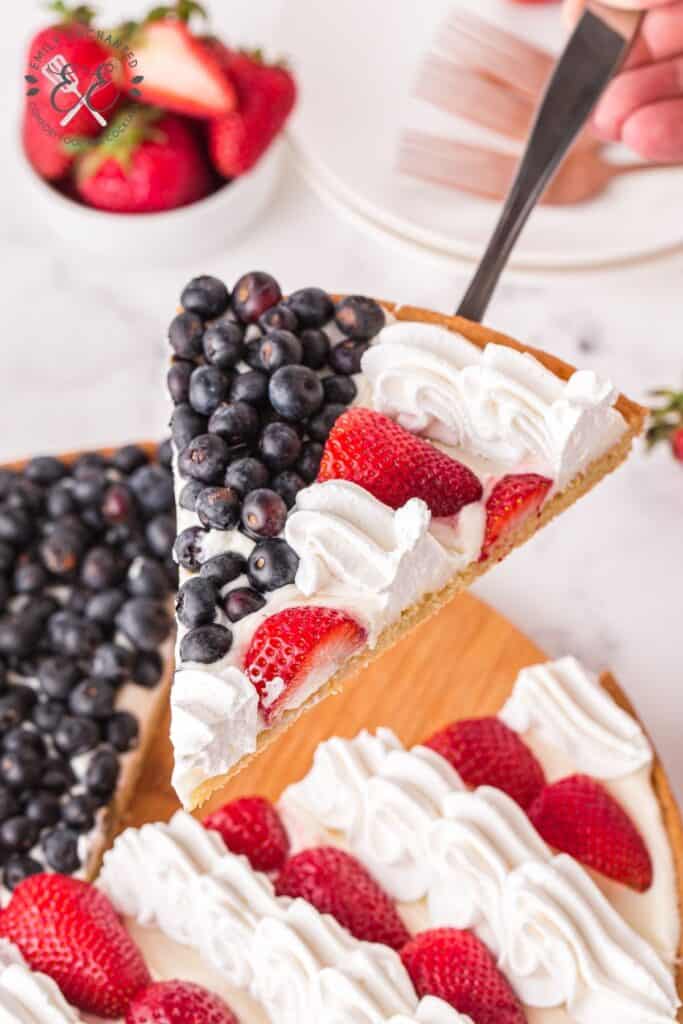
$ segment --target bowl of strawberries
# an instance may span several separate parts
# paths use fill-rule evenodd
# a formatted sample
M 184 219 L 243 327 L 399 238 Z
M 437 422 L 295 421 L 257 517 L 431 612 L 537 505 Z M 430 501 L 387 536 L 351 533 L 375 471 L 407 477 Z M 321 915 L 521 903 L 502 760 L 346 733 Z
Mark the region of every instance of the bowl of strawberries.
M 157 6 L 141 20 L 112 28 L 97 26 L 92 10 L 82 4 L 71 8 L 61 2 L 53 5 L 58 16 L 30 40 L 24 77 L 26 94 L 21 126 L 21 141 L 32 208 L 70 243 L 92 251 L 147 259 L 194 255 L 215 249 L 247 226 L 265 207 L 279 179 L 283 161 L 282 132 L 296 101 L 296 82 L 286 65 L 266 61 L 261 52 L 236 50 L 204 28 L 205 10 L 193 0 L 179 0 L 170 6 Z

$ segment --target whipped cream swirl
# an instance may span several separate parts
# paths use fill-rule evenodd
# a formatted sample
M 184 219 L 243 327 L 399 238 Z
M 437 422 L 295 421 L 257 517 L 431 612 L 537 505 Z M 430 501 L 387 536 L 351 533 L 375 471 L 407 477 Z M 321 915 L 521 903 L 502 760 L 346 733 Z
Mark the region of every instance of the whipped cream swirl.
M 362 370 L 371 383 L 373 407 L 397 419 L 407 429 L 512 467 L 531 460 L 537 468 L 551 475 L 560 489 L 618 440 L 625 428 L 624 420 L 613 407 L 616 394 L 611 384 L 589 371 L 576 371 L 567 383 L 554 375 L 532 356 L 502 345 L 489 344 L 483 351 L 456 333 L 435 325 L 400 322 L 385 328 L 363 358 Z
M 499 716 L 507 725 L 521 733 L 536 730 L 541 739 L 562 751 L 580 771 L 601 779 L 609 780 L 633 774 L 652 762 L 652 749 L 638 722 L 617 705 L 601 686 L 596 676 L 583 667 L 575 657 L 566 657 L 556 661 L 527 668 L 520 672 L 513 691 Z
M 81 1024 L 81 1020 L 75 1011 L 65 1000 L 55 982 L 45 975 L 30 970 L 24 963 L 17 950 L 10 954 L 6 947 L 10 944 L 4 944 L 0 952 L 0 1024 Z

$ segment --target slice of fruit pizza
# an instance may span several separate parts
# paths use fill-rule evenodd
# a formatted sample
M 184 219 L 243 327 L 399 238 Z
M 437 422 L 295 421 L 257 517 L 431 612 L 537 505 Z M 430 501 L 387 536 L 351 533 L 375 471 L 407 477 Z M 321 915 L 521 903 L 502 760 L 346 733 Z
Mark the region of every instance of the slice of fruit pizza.
M 305 288 L 285 298 L 272 276 L 255 271 L 242 277 L 231 291 L 217 278 L 202 276 L 188 283 L 168 333 L 174 355 L 167 382 L 174 405 L 172 426 L 179 534 L 174 551 L 182 574 L 177 603 L 179 638 L 172 699 L 176 789 L 186 807 L 198 806 L 234 772 L 315 702 L 340 689 L 353 673 L 422 621 L 615 468 L 626 456 L 645 414 L 592 371 L 579 371 L 474 323 L 357 296 L 335 299 L 319 288 Z

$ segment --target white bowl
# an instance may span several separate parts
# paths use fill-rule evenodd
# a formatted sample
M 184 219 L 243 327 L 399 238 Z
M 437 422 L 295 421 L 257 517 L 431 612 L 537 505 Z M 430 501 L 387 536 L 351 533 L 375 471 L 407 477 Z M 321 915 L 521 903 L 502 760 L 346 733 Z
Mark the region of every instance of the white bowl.
M 243 231 L 266 207 L 280 179 L 284 163 L 284 141 L 281 137 L 273 143 L 268 151 L 252 171 L 205 198 L 182 208 L 161 213 L 137 214 L 110 213 L 85 206 L 67 197 L 38 176 L 21 153 L 22 183 L 28 192 L 28 209 L 72 247 L 135 265 L 159 261 L 169 264 L 214 254 Z

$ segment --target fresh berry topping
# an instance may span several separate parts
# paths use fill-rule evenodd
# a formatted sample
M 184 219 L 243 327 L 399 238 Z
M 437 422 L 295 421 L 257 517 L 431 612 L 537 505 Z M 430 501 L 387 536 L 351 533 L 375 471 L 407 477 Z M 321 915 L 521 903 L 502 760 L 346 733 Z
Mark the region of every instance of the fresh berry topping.
M 210 418 L 208 426 L 209 432 L 219 434 L 231 448 L 240 445 L 250 442 L 258 435 L 260 427 L 259 415 L 254 407 L 243 401 L 234 401 L 219 405 Z
M 193 372 L 190 379 L 189 400 L 191 407 L 199 414 L 206 417 L 211 416 L 226 397 L 229 383 L 227 376 L 215 366 L 198 366 Z
M 201 316 L 193 312 L 184 312 L 177 315 L 170 324 L 168 335 L 170 344 L 178 357 L 185 360 L 194 360 L 202 355 L 202 340 L 204 329 L 204 324 Z M 192 288 L 188 295 L 189 301 L 196 300 L 191 304 L 196 304 L 198 308 L 206 308 L 201 301 L 201 296 L 198 291 Z
M 135 597 L 165 598 L 169 590 L 169 583 L 165 569 L 159 562 L 148 556 L 139 555 L 131 562 L 126 575 L 126 585 L 130 594 Z
M 179 534 L 174 545 L 174 555 L 179 565 L 189 571 L 194 572 L 200 568 L 201 556 L 201 546 L 202 538 L 206 535 L 206 531 L 200 527 L 188 527 Z
M 240 555 L 234 552 L 224 552 L 209 559 L 201 565 L 200 574 L 201 578 L 211 582 L 217 591 L 246 572 L 246 560 Z
M 189 981 L 171 981 L 156 982 L 138 993 L 130 1004 L 125 1020 L 125 1024 L 238 1024 L 237 1018 L 226 1003 L 219 996 L 200 986 Z
M 171 416 L 170 427 L 173 441 L 180 452 L 197 436 L 206 433 L 208 426 L 207 418 L 198 413 L 188 403 L 182 402 L 175 407 Z
M 6 888 L 11 892 L 26 878 L 43 872 L 44 868 L 38 861 L 33 858 L 23 855 L 11 855 L 5 863 L 3 871 L 3 882 Z
M 336 422 L 339 418 L 346 410 L 346 406 L 336 403 L 330 403 L 323 406 L 319 413 L 312 417 L 309 422 L 308 429 L 309 434 L 317 443 L 325 443 Z
M 36 875 L 26 879 L 17 886 L 8 905 L 0 916 L 0 934 L 18 948 L 31 969 L 52 977 L 70 1004 L 84 1012 L 107 1018 L 117 1018 L 125 1014 L 131 999 L 151 980 L 141 955 L 104 894 L 85 883 L 59 875 Z
M 230 294 L 224 283 L 217 278 L 209 275 L 201 275 L 191 280 L 183 290 L 180 300 L 184 310 L 204 320 L 213 319 L 222 315 L 228 307 L 230 300 Z M 202 354 L 201 331 L 196 350 L 190 358 Z
M 86 770 L 85 779 L 85 785 L 88 792 L 100 799 L 100 803 L 108 801 L 113 794 L 116 787 L 120 771 L 120 763 L 114 752 L 104 746 L 96 752 L 91 759 Z
M 277 895 L 304 899 L 317 908 L 320 913 L 330 914 L 357 939 L 386 945 L 398 951 L 409 941 L 410 936 L 393 902 L 360 862 L 348 853 L 336 847 L 319 847 L 302 851 L 289 859 L 278 876 L 276 888 Z
M 232 632 L 227 628 L 217 624 L 211 624 L 194 628 L 188 631 L 180 641 L 180 660 L 209 664 L 216 662 L 228 653 L 232 645 Z
M 161 680 L 163 672 L 163 660 L 157 651 L 139 651 L 133 665 L 132 675 L 134 682 L 146 688 L 152 688 Z
M 302 348 L 302 361 L 304 365 L 314 370 L 322 370 L 326 365 L 330 351 L 330 342 L 328 336 L 322 329 L 309 328 L 301 332 L 300 337 Z
M 297 495 L 306 485 L 302 477 L 292 470 L 283 470 L 274 477 L 272 484 L 272 488 L 284 501 L 286 508 L 291 508 L 295 503 Z
M 355 399 L 357 392 L 357 388 L 351 377 L 342 375 L 332 375 L 323 379 L 324 398 L 326 403 L 349 405 Z
M 247 575 L 252 586 L 259 591 L 271 591 L 294 582 L 299 562 L 298 557 L 292 548 L 282 538 L 266 539 L 256 544 L 249 557 L 247 565 Z
M 179 621 L 188 628 L 209 624 L 214 621 L 216 613 L 216 603 L 217 597 L 216 588 L 211 580 L 199 577 L 195 577 L 188 580 L 181 586 L 176 599 L 176 614 Z
M 270 479 L 269 471 L 261 461 L 251 456 L 248 456 L 237 460 L 229 465 L 225 477 L 226 486 L 232 487 L 244 496 L 253 490 L 266 487 Z
M 443 1000 L 477 1024 L 525 1024 L 526 1017 L 515 995 L 486 946 L 470 932 L 447 928 L 422 932 L 410 940 L 401 951 L 401 958 L 420 998 L 430 995 Z
M 194 511 L 196 499 L 204 486 L 201 481 L 191 480 L 186 482 L 181 489 L 178 501 L 181 508 L 190 511 Z
M 298 338 L 288 330 L 270 330 L 259 343 L 259 359 L 261 368 L 270 374 L 287 365 L 301 363 L 303 354 L 302 344 Z
M 116 619 L 117 625 L 136 648 L 143 650 L 154 650 L 166 640 L 172 628 L 172 624 L 164 602 L 149 598 L 137 597 L 131 599 L 124 604 Z
M 552 481 L 544 476 L 529 474 L 509 475 L 502 478 L 496 483 L 486 503 L 486 523 L 481 558 L 483 560 L 489 557 L 493 548 L 501 544 L 528 519 L 539 512 L 552 485 Z
M 484 785 L 502 789 L 525 810 L 534 801 L 545 784 L 544 771 L 535 756 L 518 735 L 496 716 L 458 721 L 447 726 L 426 740 L 424 745 L 431 748 L 447 760 L 457 772 L 467 786 L 474 788 Z
M 584 775 L 573 775 L 545 787 L 528 810 L 530 820 L 548 844 L 570 855 L 592 869 L 640 892 L 648 891 L 653 881 L 652 862 L 646 846 L 634 823 L 605 787 L 594 779 Z
M 288 307 L 294 312 L 301 327 L 306 328 L 321 328 L 330 321 L 334 314 L 334 307 L 330 296 L 322 289 L 315 287 L 309 287 L 293 292 L 286 301 Z
M 329 357 L 329 365 L 336 374 L 343 375 L 354 375 L 360 373 L 362 357 L 367 350 L 368 342 L 345 339 L 332 347 Z
M 282 302 L 277 305 L 270 308 L 259 318 L 259 325 L 265 332 L 275 331 L 296 332 L 299 326 L 299 322 L 297 317 L 293 310 Z
M 247 587 L 239 587 L 229 592 L 225 596 L 222 603 L 226 615 L 231 622 L 238 622 L 243 618 L 261 609 L 266 603 L 265 599 L 259 592 Z
M 208 484 L 216 482 L 222 477 L 229 460 L 229 449 L 224 440 L 216 434 L 207 433 L 195 436 L 179 454 L 178 464 L 181 475 L 193 478 Z
M 255 271 L 242 276 L 236 284 L 233 291 L 232 302 L 234 312 L 243 323 L 247 324 L 256 323 L 267 310 L 280 302 L 282 295 L 279 284 L 271 275 L 263 272 Z
M 234 402 L 243 401 L 260 408 L 267 403 L 269 379 L 267 374 L 260 369 L 254 369 L 237 375 L 231 385 L 229 395 L 230 401 Z
M 78 684 L 71 693 L 68 706 L 73 715 L 101 720 L 107 720 L 112 714 L 114 709 L 115 693 L 114 688 L 104 680 L 92 677 Z
M 65 715 L 61 720 L 54 736 L 55 744 L 59 752 L 69 757 L 74 757 L 92 750 L 99 743 L 100 733 L 99 728 L 95 722 L 87 718 L 74 717 Z M 5 774 L 9 782 L 9 773 L 3 759 Z
M 285 609 L 267 618 L 254 634 L 245 658 L 245 671 L 259 693 L 260 705 L 266 721 L 272 721 L 305 681 L 313 674 L 325 671 L 330 677 L 338 667 L 362 646 L 366 638 L 365 630 L 350 616 L 339 610 L 323 607 L 306 606 Z
M 338 327 L 349 337 L 355 340 L 368 340 L 372 338 L 385 326 L 385 314 L 380 305 L 372 299 L 361 296 L 349 296 L 341 301 L 337 306 L 335 312 L 335 321 Z
M 242 524 L 249 535 L 256 537 L 276 537 L 284 528 L 287 515 L 287 507 L 282 497 L 274 491 L 262 488 L 250 492 L 245 499 L 242 508 Z
M 44 833 L 41 840 L 41 845 L 47 866 L 51 869 L 63 875 L 69 875 L 78 871 L 81 866 L 81 861 L 78 851 L 78 834 L 70 829 L 59 827 Z
M 206 487 L 201 490 L 196 498 L 195 509 L 199 519 L 204 527 L 219 530 L 233 530 L 239 522 L 240 514 L 240 497 L 238 492 L 228 487 Z
M 317 373 L 308 367 L 289 365 L 276 370 L 269 383 L 269 398 L 273 409 L 287 420 L 296 422 L 304 420 L 316 413 L 322 405 L 324 395 L 323 386 Z
M 423 499 L 436 517 L 455 515 L 462 507 L 481 498 L 483 486 L 469 468 L 444 454 L 427 442 L 413 435 L 385 416 L 365 408 L 354 408 L 344 412 L 336 422 L 327 441 L 318 477 L 319 481 L 342 479 L 358 484 L 390 507 L 397 509 L 414 497 Z
M 267 466 L 276 472 L 289 467 L 295 463 L 301 452 L 302 445 L 300 437 L 295 428 L 285 423 L 276 421 L 266 425 L 262 433 L 260 441 L 260 453 Z
M 213 323 L 206 327 L 203 336 L 203 349 L 205 357 L 209 363 L 224 371 L 232 369 L 243 358 L 244 348 L 244 328 L 235 321 L 224 318 Z
M 256 796 L 241 798 L 226 804 L 208 816 L 203 823 L 205 828 L 216 831 L 220 834 L 226 846 L 232 853 L 246 856 L 254 870 L 267 872 L 278 871 L 284 864 L 289 851 L 289 840 L 283 824 L 274 806 L 266 799 Z
M 318 474 L 323 453 L 323 445 L 318 442 L 312 441 L 306 443 L 302 446 L 301 453 L 295 465 L 295 469 L 299 473 L 306 483 L 312 483 L 316 478 Z
M 168 391 L 174 404 L 187 403 L 189 398 L 189 383 L 191 374 L 194 368 L 191 362 L 183 360 L 178 360 L 172 364 L 167 373 L 166 383 Z
M 139 726 L 138 721 L 132 713 L 124 710 L 115 712 L 106 723 L 106 740 L 117 752 L 124 753 L 136 747 L 139 736 Z
M 91 674 L 96 677 L 108 680 L 119 685 L 130 673 L 133 661 L 133 654 L 128 648 L 118 644 L 108 642 L 98 646 L 94 653 L 91 666 Z

